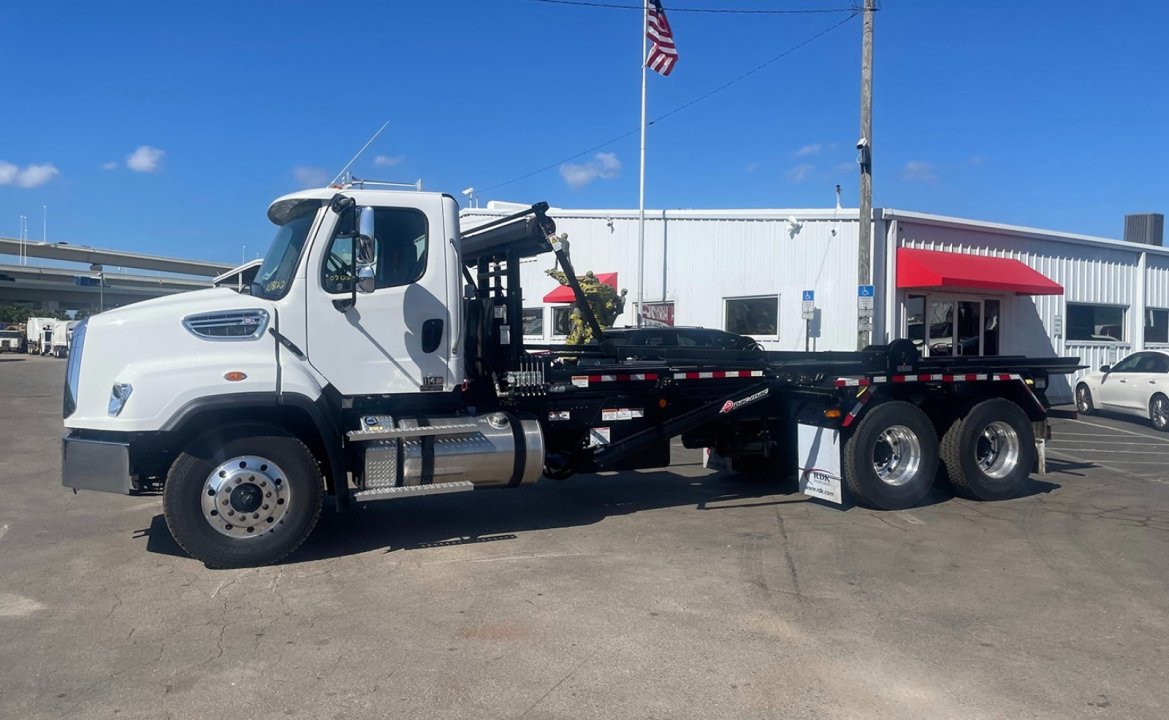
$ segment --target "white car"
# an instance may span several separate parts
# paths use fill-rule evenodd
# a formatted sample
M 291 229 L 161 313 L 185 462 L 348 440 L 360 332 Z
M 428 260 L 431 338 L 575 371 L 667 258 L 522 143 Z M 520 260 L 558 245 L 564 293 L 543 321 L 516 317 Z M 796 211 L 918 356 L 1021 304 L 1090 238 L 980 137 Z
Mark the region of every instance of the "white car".
M 1161 431 L 1169 431 L 1169 351 L 1149 350 L 1129 355 L 1112 366 L 1103 365 L 1098 372 L 1089 374 L 1080 379 L 1076 387 L 1076 401 L 1079 412 L 1090 413 L 1100 409 L 1139 416 L 1149 420 L 1154 428 Z

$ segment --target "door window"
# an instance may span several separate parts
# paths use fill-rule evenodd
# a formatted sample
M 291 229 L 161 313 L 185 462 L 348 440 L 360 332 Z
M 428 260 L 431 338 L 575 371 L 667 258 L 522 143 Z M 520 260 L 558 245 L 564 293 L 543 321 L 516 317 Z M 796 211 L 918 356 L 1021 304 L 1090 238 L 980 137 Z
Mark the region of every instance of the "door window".
M 981 315 L 982 305 L 981 301 L 960 301 L 956 304 L 958 309 L 957 324 L 957 337 L 956 354 L 965 355 L 979 355 L 981 347 Z
M 379 289 L 407 285 L 420 279 L 426 268 L 428 253 L 428 223 L 424 212 L 409 208 L 376 208 L 375 213 L 375 238 L 377 250 L 377 259 L 375 267 L 375 287 Z M 352 287 L 351 267 L 352 247 L 355 234 L 356 210 L 349 210 L 339 219 L 325 256 L 321 271 L 321 283 L 326 292 L 333 293 L 350 292 Z
M 1124 358 L 1111 368 L 1111 373 L 1123 373 L 1142 372 L 1142 367 L 1146 353 L 1137 353 Z
M 983 301 L 984 313 L 984 322 L 982 354 L 990 356 L 999 355 L 999 333 L 1000 311 L 1000 299 L 987 299 Z
M 950 300 L 931 299 L 929 303 L 928 324 L 928 342 L 929 354 L 933 356 L 946 356 L 953 355 L 954 313 L 954 302 Z

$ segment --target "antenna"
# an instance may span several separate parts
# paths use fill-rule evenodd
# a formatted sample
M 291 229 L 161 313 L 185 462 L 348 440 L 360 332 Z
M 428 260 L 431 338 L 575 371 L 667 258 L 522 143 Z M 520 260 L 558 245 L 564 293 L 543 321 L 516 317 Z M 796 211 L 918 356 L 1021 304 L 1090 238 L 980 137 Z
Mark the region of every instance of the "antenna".
M 362 147 L 357 153 L 341 170 L 329 185 L 336 184 L 346 172 L 349 168 L 376 139 L 389 124 L 389 120 L 387 120 Z

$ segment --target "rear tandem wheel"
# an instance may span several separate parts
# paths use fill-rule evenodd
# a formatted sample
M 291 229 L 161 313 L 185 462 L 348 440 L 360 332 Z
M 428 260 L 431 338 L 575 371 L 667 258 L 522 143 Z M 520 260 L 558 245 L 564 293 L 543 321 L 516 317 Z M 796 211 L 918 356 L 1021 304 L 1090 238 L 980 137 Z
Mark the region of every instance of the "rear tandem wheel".
M 952 486 L 957 493 L 969 498 L 983 500 L 1001 500 L 1015 497 L 1023 488 L 1036 462 L 1037 453 L 1031 421 L 1019 406 L 1010 400 L 999 398 L 978 403 L 963 417 L 954 422 L 944 435 L 941 444 L 941 455 Z
M 870 409 L 844 447 L 844 479 L 854 500 L 860 504 L 883 510 L 898 510 L 913 507 L 924 497 L 934 482 L 939 460 L 938 439 L 933 425 L 928 416 L 917 406 L 903 401 L 890 401 Z

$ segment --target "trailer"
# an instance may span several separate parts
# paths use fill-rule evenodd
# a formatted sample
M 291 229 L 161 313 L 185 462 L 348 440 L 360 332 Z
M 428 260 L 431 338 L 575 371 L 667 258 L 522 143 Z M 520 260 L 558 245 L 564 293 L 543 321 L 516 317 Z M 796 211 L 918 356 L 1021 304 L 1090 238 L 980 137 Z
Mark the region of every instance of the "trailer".
M 51 353 L 53 330 L 54 324 L 58 322 L 55 318 L 45 317 L 29 317 L 26 323 L 26 346 L 28 354 L 42 355 Z
M 457 203 L 448 195 L 390 190 L 355 181 L 338 188 L 305 191 L 280 198 L 268 208 L 278 233 L 247 294 L 221 287 L 143 303 L 94 316 L 77 326 L 66 375 L 62 480 L 67 487 L 126 493 L 162 491 L 168 527 L 182 548 L 211 567 L 238 567 L 278 562 L 307 538 L 328 495 L 342 511 L 354 504 L 423 495 L 528 486 L 542 478 L 669 465 L 671 439 L 728 457 L 737 471 L 794 480 L 812 497 L 894 511 L 916 505 L 942 473 L 960 494 L 985 501 L 1018 495 L 1032 472 L 1042 472 L 1049 406 L 1044 395 L 1049 378 L 1079 368 L 1077 359 L 1004 357 L 922 358 L 910 340 L 853 352 L 770 352 L 688 348 L 634 348 L 603 342 L 583 346 L 524 344 L 519 263 L 540 254 L 554 254 L 596 339 L 605 337 L 577 281 L 568 247 L 542 203 L 474 229 L 459 231 Z M 163 340 L 145 349 L 131 344 L 142 333 Z
M 72 320 L 67 321 L 63 320 L 56 320 L 52 325 L 50 341 L 47 353 L 58 358 L 64 358 L 68 356 L 69 350 L 71 345 L 73 332 L 80 321 Z

